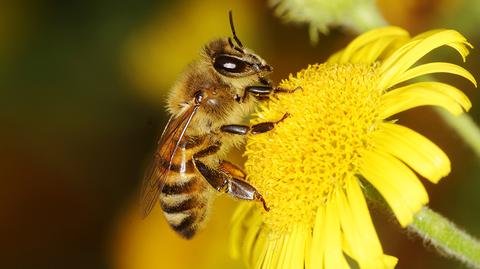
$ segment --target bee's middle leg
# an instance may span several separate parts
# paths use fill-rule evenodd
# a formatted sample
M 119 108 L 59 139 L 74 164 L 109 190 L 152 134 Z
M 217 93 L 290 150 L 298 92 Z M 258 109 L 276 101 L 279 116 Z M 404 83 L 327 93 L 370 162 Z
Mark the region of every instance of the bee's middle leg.
M 287 89 L 279 87 L 265 86 L 249 86 L 245 88 L 244 94 L 242 98 L 242 101 L 246 99 L 248 95 L 252 95 L 256 98 L 260 100 L 268 99 L 270 95 L 274 95 L 280 93 L 292 93 L 302 88 L 298 87 L 294 89 Z
M 211 186 L 215 188 L 218 191 L 227 193 L 238 199 L 261 201 L 265 210 L 269 210 L 263 197 L 252 185 L 245 181 L 245 173 L 239 168 L 227 161 L 221 161 L 219 168 L 212 167 L 204 163 L 201 159 L 206 156 L 213 154 L 215 151 L 215 146 L 210 147 L 193 155 L 193 159 L 194 165 Z
M 233 124 L 229 125 L 224 125 L 219 129 L 223 132 L 240 135 L 245 135 L 249 133 L 254 134 L 259 134 L 264 133 L 273 129 L 276 125 L 284 120 L 291 115 L 289 113 L 285 113 L 281 119 L 277 121 L 273 122 L 264 122 L 253 125 L 252 126 L 242 125 Z

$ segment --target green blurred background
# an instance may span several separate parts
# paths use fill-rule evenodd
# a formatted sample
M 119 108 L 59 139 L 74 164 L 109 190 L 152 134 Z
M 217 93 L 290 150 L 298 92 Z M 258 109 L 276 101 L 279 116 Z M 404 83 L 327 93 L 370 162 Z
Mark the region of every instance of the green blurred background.
M 272 79 L 276 82 L 310 63 L 322 62 L 332 53 L 346 45 L 355 35 L 336 27 L 315 46 L 310 44 L 307 27 L 282 23 L 264 1 L 153 1 L 149 0 L 97 1 L 16 1 L 0 0 L 0 268 L 44 269 L 51 268 L 108 268 L 123 269 L 178 268 L 242 268 L 241 262 L 231 260 L 228 255 L 229 218 L 236 202 L 224 197 L 218 199 L 208 227 L 192 241 L 182 240 L 168 228 L 158 206 L 146 221 L 139 221 L 136 212 L 136 195 L 143 170 L 154 149 L 155 141 L 167 118 L 164 109 L 166 92 L 184 66 L 197 56 L 202 45 L 212 38 L 229 35 L 227 11 L 233 9 L 238 34 L 243 43 L 263 56 L 276 69 Z M 400 115 L 400 122 L 424 134 L 444 149 L 452 159 L 453 172 L 437 186 L 425 182 L 430 194 L 432 208 L 445 215 L 474 235 L 480 236 L 480 160 L 430 108 L 418 108 Z M 443 0 L 407 1 L 380 0 L 378 4 L 383 15 L 390 24 L 402 26 L 414 34 L 433 28 L 454 28 L 465 34 L 474 47 L 479 45 L 480 0 Z M 374 210 L 373 215 L 386 253 L 399 257 L 398 268 L 464 268 L 460 263 L 443 258 L 418 238 L 402 230 L 387 213 Z M 452 76 L 439 76 L 443 80 L 452 83 L 465 91 L 474 104 L 470 114 L 478 123 L 480 115 L 479 92 L 467 82 Z M 474 49 L 465 66 L 479 79 L 480 53 Z M 445 49 L 428 56 L 457 63 L 462 61 L 451 50 Z M 241 151 L 232 152 L 232 159 L 241 164 Z

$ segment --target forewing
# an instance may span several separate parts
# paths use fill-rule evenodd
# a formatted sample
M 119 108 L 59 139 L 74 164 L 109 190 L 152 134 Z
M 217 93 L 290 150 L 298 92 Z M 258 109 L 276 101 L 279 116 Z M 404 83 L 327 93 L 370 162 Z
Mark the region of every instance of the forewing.
M 173 158 L 184 135 L 193 117 L 196 113 L 200 105 L 193 105 L 184 112 L 170 118 L 159 140 L 153 161 L 147 171 L 144 177 L 141 193 L 141 202 L 142 216 L 145 217 L 150 213 L 158 199 L 161 191 L 164 185 L 171 168 Z

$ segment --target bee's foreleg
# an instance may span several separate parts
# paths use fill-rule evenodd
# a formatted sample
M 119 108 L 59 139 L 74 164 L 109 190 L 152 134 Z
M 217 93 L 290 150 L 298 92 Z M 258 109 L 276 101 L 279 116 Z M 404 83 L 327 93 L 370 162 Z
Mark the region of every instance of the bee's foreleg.
M 275 122 L 264 122 L 256 124 L 251 126 L 243 125 L 224 125 L 219 129 L 223 132 L 241 135 L 245 135 L 249 133 L 254 134 L 259 134 L 264 133 L 273 129 L 275 126 L 277 124 L 289 117 L 289 113 L 285 113 L 283 117 L 279 120 Z
M 260 100 L 268 99 L 270 95 L 280 93 L 292 93 L 301 88 L 302 87 L 298 87 L 292 90 L 293 89 L 287 89 L 279 87 L 265 86 L 249 86 L 245 88 L 244 94 L 242 100 L 246 99 L 248 95 L 252 95 L 256 98 Z

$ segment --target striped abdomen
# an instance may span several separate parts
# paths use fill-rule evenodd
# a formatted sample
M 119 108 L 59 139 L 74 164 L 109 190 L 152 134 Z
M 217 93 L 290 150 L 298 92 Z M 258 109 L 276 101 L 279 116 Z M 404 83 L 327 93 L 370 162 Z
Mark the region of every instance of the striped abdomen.
M 181 235 L 188 239 L 193 237 L 199 228 L 201 228 L 207 219 L 210 205 L 214 197 L 214 190 L 202 176 L 195 170 L 192 159 L 192 155 L 195 150 L 191 148 L 180 147 L 177 151 L 174 161 L 159 197 L 161 206 L 164 212 L 165 217 L 172 228 Z

